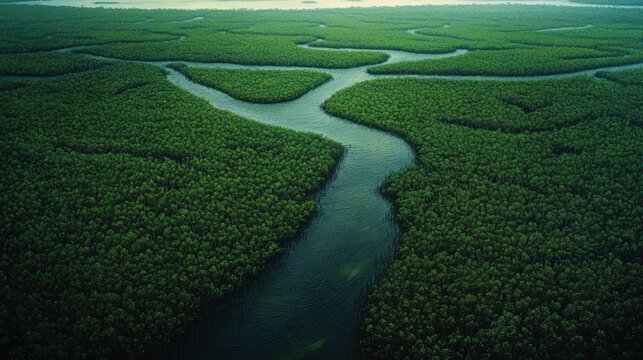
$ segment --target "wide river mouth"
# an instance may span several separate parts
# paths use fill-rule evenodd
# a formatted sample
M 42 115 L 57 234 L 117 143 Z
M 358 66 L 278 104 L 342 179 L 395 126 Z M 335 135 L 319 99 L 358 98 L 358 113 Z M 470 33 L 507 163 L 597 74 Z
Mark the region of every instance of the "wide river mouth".
M 60 6 L 93 7 L 125 8 L 156 9 L 162 8 L 167 9 L 302 9 L 333 8 L 397 6 L 438 5 L 467 5 L 474 4 L 478 5 L 501 4 L 553 5 L 563 6 L 588 7 L 641 8 L 637 6 L 619 6 L 576 3 L 569 0 L 198 0 L 194 1 L 186 0 L 106 0 L 102 1 L 96 0 L 40 0 L 27 2 L 25 4 Z

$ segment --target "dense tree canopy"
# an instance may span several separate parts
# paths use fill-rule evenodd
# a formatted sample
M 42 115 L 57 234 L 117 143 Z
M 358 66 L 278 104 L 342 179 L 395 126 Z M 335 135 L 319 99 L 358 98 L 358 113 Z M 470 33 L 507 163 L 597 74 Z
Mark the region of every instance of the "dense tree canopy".
M 371 74 L 541 75 L 642 62 L 643 10 L 508 6 L 415 7 L 310 11 L 212 11 L 91 9 L 3 5 L 0 12 L 0 76 L 57 76 L 50 79 L 0 78 L 0 358 L 136 358 L 147 346 L 168 339 L 194 318 L 205 299 L 219 299 L 261 268 L 315 212 L 310 195 L 323 184 L 343 151 L 339 145 L 317 136 L 265 126 L 217 109 L 169 84 L 159 67 L 123 62 L 112 64 L 72 52 L 143 61 L 186 61 L 330 68 L 380 65 L 389 58 L 384 52 L 358 49 L 388 49 L 422 53 L 447 53 L 467 48 L 465 56 L 372 66 Z M 397 258 L 369 298 L 365 316 L 363 346 L 375 358 L 610 358 L 639 359 L 643 335 L 641 244 L 643 150 L 642 117 L 642 69 L 559 81 L 503 82 L 391 79 L 362 83 L 336 94 L 323 106 L 331 114 L 398 133 L 415 145 L 418 163 L 390 177 L 384 191 L 394 199 L 404 232 Z M 292 100 L 329 79 L 325 73 L 309 71 L 256 71 L 174 66 L 190 78 L 246 101 L 269 102 Z M 600 2 L 637 0 L 578 0 Z
M 203 298 L 216 299 L 235 288 L 249 275 L 257 272 L 312 215 L 315 205 L 308 195 L 320 187 L 342 153 L 341 146 L 316 136 L 262 125 L 219 110 L 173 86 L 159 69 L 147 65 L 113 64 L 99 70 L 28 83 L 0 80 L 0 147 L 2 154 L 0 170 L 0 357 L 9 359 L 32 358 L 118 358 L 137 355 L 147 346 L 171 337 L 196 315 Z
M 78 72 L 96 69 L 106 64 L 105 62 L 87 58 L 86 56 L 75 54 L 43 53 L 27 53 L 25 54 L 12 54 L 0 55 L 0 75 L 31 76 L 54 76 L 74 72 Z
M 241 64 L 344 68 L 382 63 L 388 58 L 384 53 L 359 51 L 320 51 L 297 46 L 306 43 L 321 48 L 390 49 L 422 53 L 446 53 L 466 48 L 471 52 L 463 56 L 437 60 L 379 66 L 372 69 L 373 73 L 532 75 L 566 72 L 613 65 L 641 62 L 643 28 L 640 21 L 643 10 L 634 10 L 516 6 L 401 7 L 394 9 L 354 9 L 311 11 L 211 11 L 88 9 L 13 6 L 4 5 L 7 10 L 0 13 L 0 53 L 17 53 L 83 46 L 91 47 L 77 50 L 92 54 L 134 60 L 221 62 Z M 582 27 L 592 25 L 581 30 L 540 32 L 544 29 Z M 199 21 L 185 22 L 195 18 L 203 18 Z
M 332 78 L 329 74 L 317 71 L 303 70 L 280 71 L 276 70 L 257 70 L 235 69 L 188 67 L 182 64 L 170 64 L 172 68 L 184 74 L 191 80 L 201 84 L 221 91 L 231 96 L 241 100 L 257 103 L 273 103 L 289 101 L 296 99 Z
M 643 168 L 643 133 L 640 122 L 643 88 L 586 78 L 556 81 L 504 82 L 391 79 L 364 82 L 335 94 L 323 107 L 332 114 L 399 133 L 415 145 L 420 159 L 415 166 L 391 176 L 385 190 L 399 205 L 398 217 L 404 229 L 399 255 L 369 298 L 365 316 L 363 345 L 374 358 L 506 359 L 521 358 L 609 358 L 632 359 L 641 357 L 643 269 L 641 265 L 642 190 L 639 183 Z M 641 81 L 641 70 L 618 76 Z
M 613 81 L 625 86 L 643 86 L 643 68 L 641 69 L 619 72 L 601 72 L 596 75 L 602 78 L 608 80 Z
M 578 71 L 604 67 L 624 65 L 643 61 L 643 52 L 636 55 L 630 55 L 615 51 L 603 51 L 591 49 L 558 47 L 553 48 L 543 47 L 527 47 L 518 49 L 500 50 L 481 50 L 454 57 L 383 65 L 369 68 L 369 73 L 376 74 L 410 74 L 433 75 L 481 75 L 504 76 L 523 76 L 546 75 Z

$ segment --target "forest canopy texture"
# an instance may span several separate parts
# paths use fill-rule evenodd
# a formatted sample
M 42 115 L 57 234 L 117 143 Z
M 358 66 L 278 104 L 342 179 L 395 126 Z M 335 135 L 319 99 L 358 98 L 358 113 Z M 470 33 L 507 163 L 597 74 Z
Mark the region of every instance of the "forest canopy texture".
M 567 80 L 514 82 L 389 79 L 361 83 L 336 94 L 323 105 L 328 112 L 351 120 L 396 132 L 410 141 L 418 150 L 419 160 L 415 166 L 391 176 L 385 190 L 399 204 L 398 218 L 405 229 L 398 257 L 369 298 L 365 320 L 364 347 L 377 358 L 474 358 L 497 359 L 528 358 L 611 358 L 636 359 L 641 354 L 642 322 L 641 238 L 642 192 L 639 183 L 643 168 L 643 134 L 641 130 L 642 70 L 606 75 L 618 82 L 582 77 Z
M 70 353 L 79 358 L 118 358 L 138 354 L 148 345 L 171 336 L 196 316 L 202 299 L 217 298 L 239 286 L 248 275 L 256 273 L 269 258 L 279 252 L 283 241 L 293 236 L 313 213 L 315 204 L 307 195 L 321 186 L 343 151 L 339 145 L 315 136 L 267 126 L 213 108 L 206 102 L 188 94 L 168 82 L 162 72 L 153 66 L 117 63 L 86 74 L 65 75 L 57 79 L 17 83 L 0 80 L 2 150 L 0 200 L 2 250 L 0 258 L 0 336 L 3 354 L 9 358 L 67 358 Z
M 183 331 L 199 314 L 200 305 L 221 299 L 262 269 L 315 214 L 314 195 L 331 176 L 345 149 L 322 136 L 269 126 L 221 110 L 171 84 L 166 75 L 178 71 L 197 82 L 245 101 L 263 103 L 288 102 L 333 79 L 323 70 L 360 67 L 362 82 L 336 93 L 322 105 L 328 114 L 400 135 L 415 148 L 417 160 L 410 168 L 390 175 L 382 191 L 391 198 L 402 233 L 395 259 L 366 298 L 360 344 L 367 357 L 382 359 L 639 359 L 643 357 L 643 269 L 641 263 L 643 216 L 643 70 L 643 10 L 492 5 L 293 11 L 239 11 L 127 10 L 0 5 L 0 359 L 134 359 Z M 453 56 L 436 59 L 387 63 L 389 50 Z M 221 64 L 287 66 L 293 70 L 243 70 L 223 68 Z M 576 0 L 594 3 L 632 3 L 638 0 Z

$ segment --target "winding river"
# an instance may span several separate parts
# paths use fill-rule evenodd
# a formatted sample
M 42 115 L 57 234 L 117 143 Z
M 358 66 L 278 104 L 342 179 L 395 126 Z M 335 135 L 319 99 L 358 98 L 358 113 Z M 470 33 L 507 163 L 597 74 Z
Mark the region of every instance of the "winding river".
M 365 67 L 348 69 L 315 69 L 332 75 L 334 79 L 294 101 L 276 104 L 252 104 L 235 99 L 221 92 L 196 84 L 170 68 L 168 79 L 178 86 L 208 101 L 214 106 L 267 124 L 316 133 L 341 143 L 347 151 L 333 179 L 318 196 L 319 215 L 272 270 L 251 283 L 242 296 L 218 305 L 186 335 L 177 338 L 163 350 L 161 357 L 171 359 L 280 359 L 297 358 L 342 359 L 355 357 L 358 342 L 356 330 L 359 319 L 360 301 L 381 268 L 382 260 L 391 254 L 399 232 L 391 214 L 391 204 L 376 191 L 388 174 L 410 165 L 414 160 L 413 151 L 404 141 L 387 133 L 329 116 L 319 106 L 335 92 L 362 81 L 384 77 L 368 74 Z M 548 76 L 527 77 L 445 76 L 439 78 L 489 80 L 525 80 L 559 78 L 593 74 L 602 70 L 614 71 L 639 67 L 643 64 L 631 65 Z M 386 50 L 390 57 L 387 63 L 456 56 L 468 52 L 464 49 L 441 55 L 419 54 Z M 289 69 L 294 67 L 232 65 L 183 62 L 191 66 L 230 68 Z M 153 64 L 164 66 L 166 62 L 157 62 Z M 411 76 L 425 78 L 432 76 Z
M 340 89 L 374 77 L 366 73 L 366 67 L 347 69 L 316 69 L 332 75 L 333 79 L 294 101 L 276 104 L 253 104 L 234 99 L 221 92 L 196 84 L 171 69 L 168 78 L 178 86 L 210 102 L 214 106 L 265 123 L 302 131 L 314 132 L 341 143 L 347 150 L 333 179 L 318 196 L 319 215 L 272 270 L 251 284 L 244 295 L 233 301 L 216 306 L 208 320 L 200 321 L 195 330 L 171 343 L 162 354 L 167 358 L 210 359 L 214 357 L 226 359 L 263 359 L 300 358 L 340 359 L 353 357 L 357 341 L 355 332 L 359 311 L 359 300 L 378 271 L 382 258 L 390 254 L 398 232 L 391 216 L 391 203 L 380 196 L 377 189 L 388 174 L 410 165 L 414 158 L 411 148 L 402 140 L 389 134 L 330 116 L 321 109 L 322 102 Z M 461 51 L 451 54 L 431 56 L 391 51 L 389 62 L 405 61 L 458 55 Z M 194 66 L 212 66 L 228 68 L 249 68 L 245 66 L 226 64 L 186 64 Z M 283 68 L 262 66 L 253 68 Z
M 152 356 L 169 359 L 282 359 L 298 358 L 342 359 L 355 357 L 358 343 L 356 330 L 363 296 L 391 254 L 398 235 L 398 229 L 391 215 L 392 204 L 381 196 L 377 190 L 388 174 L 410 165 L 414 160 L 413 151 L 403 140 L 387 133 L 329 116 L 319 106 L 335 92 L 362 81 L 384 77 L 368 74 L 365 67 L 346 69 L 314 69 L 332 75 L 332 80 L 291 102 L 275 104 L 252 104 L 235 99 L 221 92 L 196 84 L 177 72 L 166 67 L 169 62 L 147 62 L 167 69 L 170 81 L 185 90 L 208 101 L 214 106 L 267 124 L 316 133 L 341 143 L 347 151 L 331 181 L 316 197 L 320 213 L 308 227 L 269 268 L 240 291 L 214 305 L 205 307 L 202 319 L 193 324 L 185 335 L 178 336 Z M 449 76 L 416 76 L 412 77 L 490 80 L 518 80 L 562 78 L 608 70 L 613 71 L 641 67 L 643 63 L 557 75 L 529 77 Z M 464 49 L 448 54 L 436 55 L 377 50 L 390 54 L 388 63 L 455 56 L 466 53 Z M 191 63 L 182 62 L 192 66 L 232 68 L 275 69 L 296 69 L 291 67 Z

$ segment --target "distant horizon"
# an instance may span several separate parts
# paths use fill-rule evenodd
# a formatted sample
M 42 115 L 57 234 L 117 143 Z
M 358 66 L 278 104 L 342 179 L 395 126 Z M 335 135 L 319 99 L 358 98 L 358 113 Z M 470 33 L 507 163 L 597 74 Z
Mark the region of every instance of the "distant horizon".
M 397 0 L 393 1 L 389 0 L 208 0 L 199 0 L 195 1 L 183 0 L 116 0 L 112 1 L 84 0 L 38 0 L 28 1 L 19 1 L 15 3 L 37 5 L 87 7 L 95 8 L 99 7 L 108 8 L 141 9 L 174 9 L 197 10 L 294 10 L 317 9 L 363 8 L 378 7 L 423 6 L 470 5 L 543 5 L 577 7 L 643 8 L 643 6 L 601 5 L 582 3 L 569 0 L 511 0 L 507 1 L 499 0 Z

